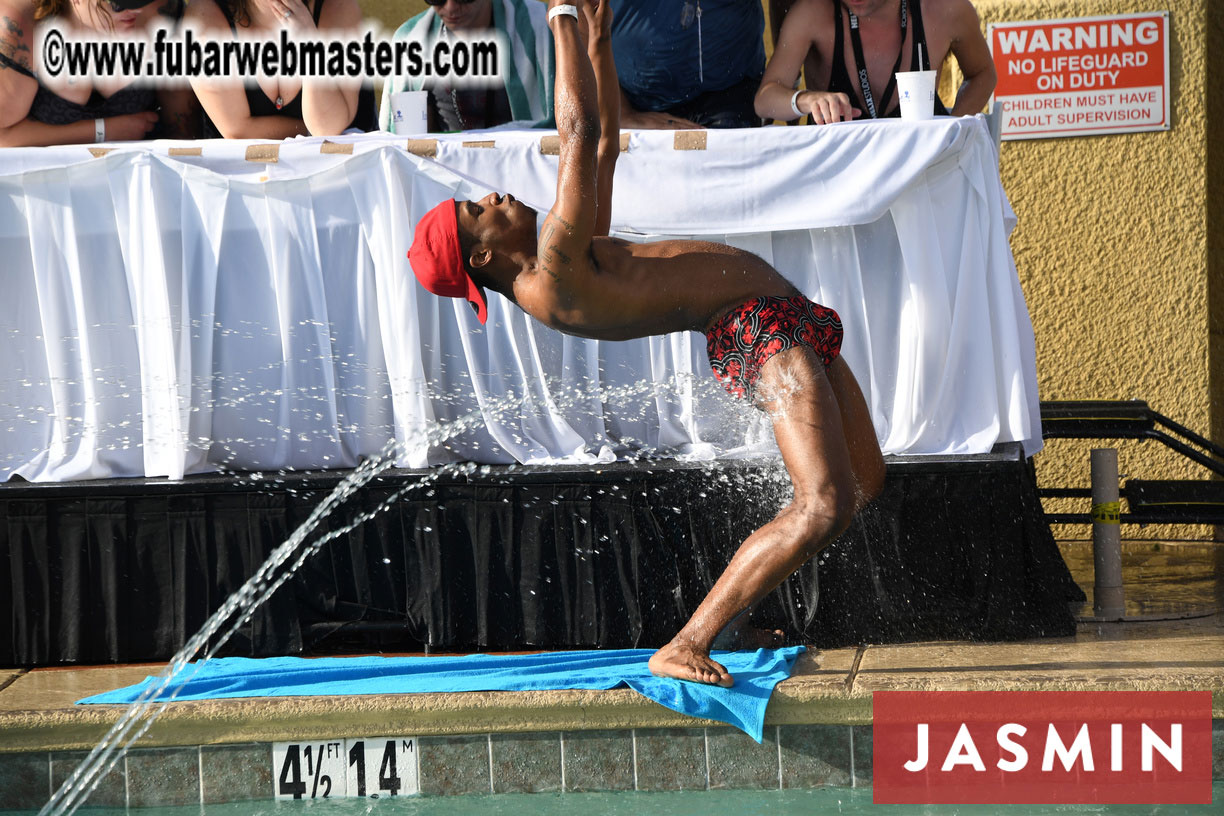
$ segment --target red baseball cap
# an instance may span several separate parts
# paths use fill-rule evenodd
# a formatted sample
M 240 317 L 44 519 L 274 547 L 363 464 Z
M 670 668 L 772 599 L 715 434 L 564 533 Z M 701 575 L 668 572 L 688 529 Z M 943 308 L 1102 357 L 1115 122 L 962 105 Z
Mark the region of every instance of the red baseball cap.
M 412 269 L 419 282 L 430 292 L 440 296 L 466 298 L 473 307 L 480 322 L 484 324 L 487 319 L 487 302 L 483 291 L 471 278 L 464 267 L 459 239 L 455 199 L 451 198 L 442 202 L 422 217 L 416 226 L 413 244 L 407 254 Z

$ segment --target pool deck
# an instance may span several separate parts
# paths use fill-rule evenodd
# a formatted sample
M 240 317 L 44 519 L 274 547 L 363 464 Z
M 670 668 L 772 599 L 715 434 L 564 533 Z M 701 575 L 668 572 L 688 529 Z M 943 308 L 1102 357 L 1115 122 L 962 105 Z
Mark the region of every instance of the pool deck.
M 1211 690 L 1215 720 L 1224 719 L 1224 608 L 1216 600 L 1223 577 L 1213 570 L 1205 576 L 1212 587 L 1200 608 L 1211 613 L 1181 620 L 1080 623 L 1076 636 L 1005 643 L 939 642 L 881 645 L 807 652 L 798 660 L 792 677 L 777 686 L 766 715 L 766 725 L 870 725 L 872 692 L 888 690 Z M 604 691 L 498 692 L 228 700 L 172 703 L 140 742 L 141 746 L 200 745 L 322 739 L 376 733 L 431 735 L 690 727 L 714 724 L 673 713 L 627 689 Z M 0 668 L 0 753 L 90 749 L 125 711 L 123 706 L 74 706 L 76 699 L 137 682 L 163 668 L 160 664 L 23 670 Z M 1074 572 L 1078 558 L 1068 555 Z

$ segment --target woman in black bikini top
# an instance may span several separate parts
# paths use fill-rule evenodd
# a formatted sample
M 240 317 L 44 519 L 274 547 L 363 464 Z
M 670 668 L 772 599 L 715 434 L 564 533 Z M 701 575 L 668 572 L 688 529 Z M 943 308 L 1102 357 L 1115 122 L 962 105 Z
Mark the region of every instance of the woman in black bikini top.
M 186 138 L 193 135 L 190 114 L 192 108 L 191 93 L 184 88 L 156 90 L 118 77 L 82 77 L 71 81 L 43 82 L 34 74 L 35 25 L 53 22 L 69 37 L 72 30 L 107 34 L 132 32 L 147 27 L 162 14 L 174 18 L 181 13 L 182 3 L 155 4 L 155 0 L 100 0 L 95 4 L 74 4 L 66 0 L 0 0 L 0 146 L 35 146 L 129 140 L 161 136 Z
M 372 88 L 338 84 L 327 78 L 304 82 L 300 77 L 280 76 L 219 81 L 212 79 L 192 81 L 205 113 L 203 137 L 284 139 L 297 135 L 336 135 L 350 128 L 369 130 L 376 128 L 376 111 Z M 319 38 L 322 32 L 355 29 L 361 21 L 361 8 L 355 0 L 249 0 L 191 0 L 186 20 L 198 30 L 206 30 L 214 38 L 224 32 L 278 37 L 282 27 L 294 36 Z

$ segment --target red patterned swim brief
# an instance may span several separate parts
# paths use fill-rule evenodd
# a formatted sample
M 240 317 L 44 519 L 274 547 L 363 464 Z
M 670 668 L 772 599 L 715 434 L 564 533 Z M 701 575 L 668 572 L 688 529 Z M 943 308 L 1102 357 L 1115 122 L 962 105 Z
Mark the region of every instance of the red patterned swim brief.
M 751 398 L 762 366 L 777 353 L 801 344 L 813 348 L 827 369 L 839 353 L 843 335 L 842 325 L 836 312 L 801 296 L 787 297 L 755 297 L 732 309 L 707 331 L 707 351 L 715 376 L 733 396 Z

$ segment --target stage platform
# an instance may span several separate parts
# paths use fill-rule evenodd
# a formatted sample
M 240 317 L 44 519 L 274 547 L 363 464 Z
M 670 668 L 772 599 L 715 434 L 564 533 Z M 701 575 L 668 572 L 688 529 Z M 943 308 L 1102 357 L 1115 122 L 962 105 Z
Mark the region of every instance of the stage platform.
M 669 460 L 576 467 L 482 467 L 469 473 L 396 470 L 379 475 L 328 516 L 310 538 L 343 528 L 430 472 L 436 477 L 403 494 L 367 521 L 326 543 L 219 652 L 253 656 L 391 651 L 449 651 L 658 646 L 670 638 L 696 606 L 744 537 L 776 512 L 790 489 L 779 462 L 683 463 Z M 0 486 L 0 583 L 10 600 L 0 632 L 0 667 L 164 661 L 174 654 L 320 503 L 347 471 L 198 477 L 178 481 L 134 479 Z M 1003 444 L 987 455 L 889 457 L 886 490 L 841 538 L 774 592 L 753 615 L 757 625 L 782 627 L 791 639 L 821 647 L 947 639 L 1004 640 L 1072 634 L 1075 627 L 1067 602 L 1082 599 L 1043 519 L 1032 468 L 1017 444 Z

